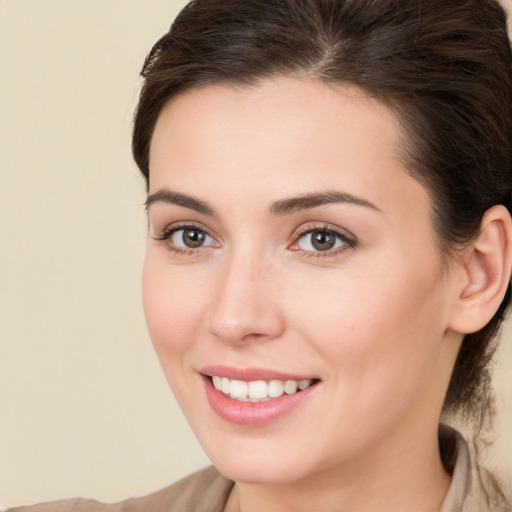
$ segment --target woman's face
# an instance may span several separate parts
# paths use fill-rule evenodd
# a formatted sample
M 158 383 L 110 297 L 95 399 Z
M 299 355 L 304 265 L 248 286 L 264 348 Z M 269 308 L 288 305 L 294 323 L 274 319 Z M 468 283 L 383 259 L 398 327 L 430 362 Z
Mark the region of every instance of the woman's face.
M 401 133 L 397 118 L 384 106 L 353 87 L 329 87 L 317 82 L 281 78 L 252 87 L 209 86 L 192 90 L 173 100 L 161 113 L 151 142 L 150 161 L 149 232 L 143 278 L 144 308 L 151 337 L 166 376 L 192 428 L 215 465 L 231 479 L 250 482 L 289 482 L 326 471 L 371 464 L 403 453 L 405 448 L 434 435 L 460 337 L 448 329 L 456 287 L 453 278 L 443 268 L 433 229 L 428 191 L 405 171 L 400 155 Z

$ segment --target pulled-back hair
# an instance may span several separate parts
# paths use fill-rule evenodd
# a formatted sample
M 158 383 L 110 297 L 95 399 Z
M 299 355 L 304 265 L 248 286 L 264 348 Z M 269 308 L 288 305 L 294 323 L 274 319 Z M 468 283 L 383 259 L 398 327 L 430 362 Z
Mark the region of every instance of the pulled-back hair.
M 505 12 L 495 0 L 194 0 L 183 9 L 167 33 L 156 43 L 145 61 L 142 73 L 144 81 L 134 122 L 133 153 L 136 162 L 149 184 L 149 148 L 156 121 L 164 106 L 179 94 L 196 87 L 219 83 L 253 85 L 266 78 L 282 75 L 330 83 L 354 84 L 393 110 L 401 122 L 405 136 L 403 154 L 408 172 L 428 189 L 432 203 L 434 224 L 442 253 L 448 255 L 474 238 L 486 209 L 500 203 L 512 211 L 512 66 Z M 478 332 L 466 335 L 457 359 L 445 401 L 445 412 L 456 413 L 471 419 L 478 429 L 492 410 L 489 364 L 496 347 L 496 336 L 511 299 L 510 283 L 505 297 L 491 321 Z

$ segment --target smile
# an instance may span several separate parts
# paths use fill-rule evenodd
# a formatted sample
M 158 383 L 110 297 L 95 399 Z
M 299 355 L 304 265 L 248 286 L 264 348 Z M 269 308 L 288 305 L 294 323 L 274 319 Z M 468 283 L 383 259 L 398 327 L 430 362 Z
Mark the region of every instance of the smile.
M 294 375 L 266 370 L 252 369 L 244 370 L 223 366 L 204 368 L 201 372 L 207 400 L 212 410 L 224 420 L 234 424 L 250 427 L 261 427 L 275 422 L 291 414 L 298 409 L 302 410 L 305 405 L 318 388 L 321 382 L 318 378 L 305 378 L 305 376 Z
M 225 395 L 235 400 L 247 402 L 259 402 L 268 401 L 280 397 L 284 394 L 288 395 L 292 395 L 300 391 L 304 391 L 312 385 L 314 381 L 311 379 L 299 380 L 272 380 L 268 381 L 262 380 L 256 380 L 248 382 L 219 376 L 213 376 L 212 380 L 214 387 Z

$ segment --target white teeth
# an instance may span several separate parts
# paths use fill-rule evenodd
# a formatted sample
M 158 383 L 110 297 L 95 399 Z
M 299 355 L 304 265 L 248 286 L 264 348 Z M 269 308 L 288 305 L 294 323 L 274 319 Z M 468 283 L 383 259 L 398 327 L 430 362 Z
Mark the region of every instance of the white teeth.
M 268 386 L 266 382 L 262 380 L 258 380 L 260 381 L 255 381 L 249 382 L 248 396 L 253 399 L 260 399 L 268 397 Z
M 268 387 L 268 395 L 269 397 L 276 398 L 283 395 L 284 391 L 284 386 L 282 381 L 277 380 L 273 380 L 269 382 Z
M 222 378 L 218 376 L 217 376 L 212 377 L 212 378 L 214 386 L 217 390 L 221 390 L 222 388 Z
M 303 380 L 298 382 L 298 387 L 300 390 L 304 390 L 311 386 L 312 382 L 312 380 L 308 380 Z
M 297 390 L 298 385 L 297 381 L 289 380 L 285 382 L 284 387 L 284 392 L 287 394 L 292 394 L 296 392 Z
M 248 396 L 248 383 L 243 381 L 237 380 L 231 380 L 229 387 L 229 394 L 231 398 L 235 398 L 244 399 Z
M 260 380 L 247 382 L 239 380 L 231 380 L 225 377 L 213 376 L 212 380 L 215 388 L 231 398 L 236 400 L 243 401 L 258 402 L 280 397 L 285 393 L 289 395 L 306 389 L 312 385 L 313 381 L 309 379 L 299 381 L 291 380 L 284 381 L 278 380 L 272 380 L 268 381 Z

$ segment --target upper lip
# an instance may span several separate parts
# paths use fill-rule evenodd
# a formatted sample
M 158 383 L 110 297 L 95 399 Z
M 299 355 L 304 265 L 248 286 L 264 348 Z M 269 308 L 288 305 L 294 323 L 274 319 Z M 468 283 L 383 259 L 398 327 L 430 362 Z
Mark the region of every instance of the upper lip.
M 251 367 L 241 368 L 223 365 L 211 365 L 203 367 L 200 371 L 201 374 L 211 377 L 216 376 L 225 377 L 231 380 L 240 380 L 250 382 L 250 381 L 263 380 L 267 381 L 274 380 L 294 380 L 298 381 L 311 379 L 312 380 L 317 378 L 310 375 L 307 375 L 291 373 L 270 369 Z

